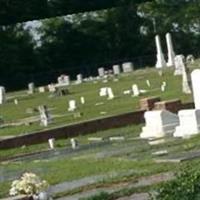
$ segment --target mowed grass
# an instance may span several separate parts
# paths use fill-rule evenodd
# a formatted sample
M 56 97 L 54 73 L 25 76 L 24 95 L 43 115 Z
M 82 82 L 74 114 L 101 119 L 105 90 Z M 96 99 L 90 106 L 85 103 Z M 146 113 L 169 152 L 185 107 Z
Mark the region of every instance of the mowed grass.
M 12 122 L 28 117 L 38 115 L 38 113 L 30 114 L 26 114 L 26 109 L 38 106 L 44 104 L 50 108 L 52 114 L 66 114 L 66 116 L 54 119 L 53 123 L 48 127 L 50 128 L 58 126 L 101 117 L 100 112 L 107 112 L 106 116 L 129 112 L 139 108 L 139 99 L 144 97 L 153 96 L 159 96 L 164 100 L 178 98 L 185 102 L 192 101 L 192 95 L 183 95 L 182 90 L 181 77 L 174 77 L 172 70 L 165 70 L 163 76 L 159 76 L 157 71 L 153 69 L 147 69 L 145 70 L 139 70 L 127 75 L 121 75 L 118 82 L 113 82 L 112 78 L 108 83 L 99 82 L 96 84 L 90 83 L 86 83 L 79 85 L 73 85 L 69 87 L 70 95 L 62 97 L 49 98 L 50 93 L 40 94 L 35 94 L 31 96 L 22 96 L 16 97 L 19 101 L 19 106 L 14 105 L 13 100 L 9 100 L 9 102 L 0 106 L 0 113 L 6 122 Z M 87 138 L 96 136 L 100 137 L 119 136 L 124 136 L 130 140 L 122 142 L 114 142 L 110 145 L 88 149 L 72 155 L 68 155 L 48 160 L 29 161 L 1 163 L 0 167 L 0 171 L 4 176 L 4 173 L 13 173 L 19 176 L 24 172 L 28 171 L 37 173 L 40 176 L 48 181 L 52 185 L 66 181 L 75 180 L 83 177 L 111 173 L 117 173 L 122 174 L 122 172 L 134 171 L 129 178 L 138 177 L 168 171 L 175 171 L 181 164 L 164 163 L 160 164 L 153 162 L 153 157 L 151 153 L 158 150 L 162 150 L 166 148 L 173 155 L 175 151 L 180 152 L 190 150 L 198 150 L 198 137 L 182 141 L 174 139 L 167 139 L 166 143 L 154 146 L 150 146 L 147 141 L 141 140 L 133 140 L 138 137 L 141 130 L 141 125 L 98 132 L 91 135 L 78 137 L 80 144 L 89 144 Z M 43 129 L 38 123 L 34 123 L 29 126 L 8 127 L 0 129 L 0 136 L 24 134 Z M 7 157 L 49 149 L 46 143 L 23 148 L 19 148 L 8 150 L 0 150 L 0 157 Z M 85 96 L 86 102 L 85 106 L 78 103 L 78 111 L 84 114 L 79 118 L 74 118 L 72 114 L 67 111 L 68 105 L 68 100 L 74 99 L 80 102 L 80 96 Z M 139 97 L 131 97 L 131 95 L 123 95 L 123 91 L 130 89 L 133 84 L 138 84 L 139 88 L 148 90 L 148 92 Z M 100 87 L 111 86 L 117 99 L 112 100 L 108 100 L 99 96 L 98 94 Z M 10 188 L 11 180 L 6 180 L 0 183 L 0 197 L 6 197 Z M 56 141 L 57 148 L 61 149 L 69 147 L 69 139 Z M 163 81 L 167 82 L 166 92 L 161 92 L 160 87 Z M 18 95 L 22 95 L 27 92 L 21 91 L 9 94 L 9 96 Z M 151 88 L 147 87 L 146 82 L 147 78 L 151 83 Z M 99 102 L 104 102 L 104 104 L 99 106 L 94 105 Z M 190 161 L 199 166 L 199 160 L 197 161 Z M 110 154 L 113 150 L 115 154 Z
M 40 105 L 46 105 L 50 108 L 50 113 L 54 115 L 64 115 L 53 119 L 53 123 L 49 125 L 49 128 L 92 119 L 133 111 L 139 108 L 139 99 L 150 96 L 159 96 L 163 100 L 173 99 L 178 98 L 185 102 L 191 101 L 193 96 L 183 94 L 182 91 L 181 76 L 173 76 L 173 70 L 169 70 L 164 71 L 163 76 L 159 76 L 157 71 L 154 69 L 147 69 L 145 70 L 138 70 L 129 74 L 123 74 L 118 77 L 119 81 L 118 82 L 114 82 L 112 77 L 106 84 L 99 80 L 96 84 L 92 82 L 79 85 L 73 85 L 69 86 L 70 94 L 62 97 L 56 97 L 50 98 L 50 93 L 47 92 L 43 94 L 36 93 L 36 94 L 28 96 L 22 96 L 26 95 L 26 91 L 22 91 L 8 94 L 8 96 L 12 97 L 6 104 L 0 105 L 0 114 L 6 123 L 18 121 L 31 116 L 38 116 L 38 113 L 28 114 L 26 112 L 27 108 L 36 108 Z M 25 134 L 45 129 L 39 125 L 39 122 L 35 122 L 29 126 L 25 125 L 17 126 L 11 126 L 0 129 L 0 136 L 8 136 Z M 133 97 L 130 95 L 124 95 L 123 90 L 131 90 L 132 84 L 138 84 L 139 88 L 142 89 L 147 90 L 147 93 L 143 94 L 139 97 Z M 99 91 L 101 87 L 108 87 L 112 87 L 112 88 L 116 98 L 112 100 L 108 100 L 104 97 L 99 97 Z M 68 101 L 74 99 L 77 101 L 78 109 L 74 112 L 80 112 L 83 116 L 76 118 L 73 116 L 73 112 L 68 112 Z M 167 82 L 166 92 L 161 92 L 160 87 L 163 81 Z M 80 99 L 81 95 L 85 97 L 86 103 L 81 106 Z M 19 101 L 19 105 L 15 105 L 13 101 L 16 97 Z M 146 84 L 147 79 L 151 82 L 151 87 L 149 88 Z M 94 105 L 99 102 L 103 102 L 103 104 L 98 106 Z M 104 115 L 99 113 L 104 112 Z

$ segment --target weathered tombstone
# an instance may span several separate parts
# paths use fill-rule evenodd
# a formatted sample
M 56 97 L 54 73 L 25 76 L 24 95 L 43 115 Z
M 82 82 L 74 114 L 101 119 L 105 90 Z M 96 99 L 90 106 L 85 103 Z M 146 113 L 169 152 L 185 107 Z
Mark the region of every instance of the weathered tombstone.
M 6 102 L 6 96 L 5 87 L 1 86 L 0 87 L 0 104 L 2 104 Z
M 105 73 L 105 72 L 104 68 L 98 68 L 98 71 L 99 77 L 104 77 Z
M 171 35 L 172 34 L 168 33 L 166 34 L 166 38 L 168 53 L 168 59 L 167 66 L 170 67 L 174 66 L 176 64 L 174 63 L 175 55 L 173 45 Z
M 175 67 L 174 76 L 181 75 L 182 75 L 184 66 L 184 58 L 186 58 L 182 55 L 177 55 L 174 60 L 175 62 Z
M 119 75 L 121 73 L 120 66 L 121 65 L 113 65 L 113 71 L 114 75 Z
M 50 149 L 55 149 L 55 138 L 51 138 L 48 140 L 49 146 Z
M 132 87 L 133 96 L 139 96 L 140 95 L 140 91 L 137 84 L 134 84 Z
M 144 116 L 146 124 L 145 123 L 145 127 L 142 128 L 142 132 L 140 135 L 141 138 L 158 138 L 173 134 L 174 131 L 176 126 L 179 124 L 179 120 L 177 115 L 165 110 L 160 110 L 162 111 L 149 111 L 145 112 Z
M 187 94 L 191 94 L 192 90 L 191 92 L 192 88 L 191 90 L 191 77 L 189 73 L 189 70 L 185 62 L 183 60 L 183 64 L 185 65 L 183 65 L 182 80 L 182 89 L 183 93 Z
M 44 93 L 46 90 L 44 86 L 42 86 L 38 88 L 39 93 Z
M 108 92 L 108 88 L 106 87 L 102 87 L 104 88 L 100 88 L 99 96 L 101 97 L 106 96 L 107 96 Z
M 114 98 L 114 94 L 113 93 L 112 88 L 107 88 L 108 100 L 110 100 Z
M 72 148 L 73 149 L 77 149 L 78 147 L 78 141 L 76 139 L 72 138 L 70 140 Z
M 126 62 L 122 64 L 123 73 L 129 73 L 133 71 L 134 69 L 133 63 L 131 62 Z
M 74 100 L 70 100 L 69 102 L 69 106 L 68 111 L 75 111 L 77 107 L 76 106 L 76 101 Z
M 86 98 L 82 97 L 80 98 L 81 104 L 85 104 L 85 99 Z
M 187 64 L 194 64 L 195 60 L 194 56 L 192 55 L 188 55 L 186 59 Z
M 159 35 L 156 35 L 155 40 L 156 42 L 157 56 L 156 68 L 158 69 L 162 69 L 162 68 L 166 67 L 166 63 L 162 49 L 161 44 L 160 38 Z
M 77 77 L 77 81 L 76 82 L 77 84 L 81 84 L 83 82 L 83 78 L 82 74 L 78 74 Z
M 50 122 L 51 122 L 51 118 L 50 114 L 46 105 L 41 105 L 43 106 L 39 106 L 38 108 L 40 115 L 40 124 L 43 126 L 47 127 Z
M 198 69 L 194 70 L 191 74 L 192 84 L 193 91 L 193 95 L 195 107 L 195 109 L 200 109 L 200 88 L 199 90 L 200 84 L 200 70 Z
M 28 86 L 28 94 L 33 94 L 35 91 L 35 86 L 33 82 L 31 83 L 29 83 Z
M 200 133 L 200 110 L 191 109 L 189 110 L 180 110 L 178 113 L 179 118 L 180 122 L 180 125 L 176 127 L 176 129 L 174 133 L 174 137 L 188 137 L 192 135 L 194 135 Z

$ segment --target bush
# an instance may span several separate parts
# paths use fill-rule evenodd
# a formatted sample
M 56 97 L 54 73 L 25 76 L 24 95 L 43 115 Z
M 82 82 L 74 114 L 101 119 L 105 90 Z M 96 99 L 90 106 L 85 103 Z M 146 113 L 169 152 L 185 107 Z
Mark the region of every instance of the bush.
M 151 198 L 151 200 L 199 200 L 200 198 L 200 170 L 196 169 L 193 169 L 193 166 L 187 166 L 186 168 L 177 174 L 177 178 L 171 181 L 161 184 L 160 185 L 154 192 L 150 194 Z

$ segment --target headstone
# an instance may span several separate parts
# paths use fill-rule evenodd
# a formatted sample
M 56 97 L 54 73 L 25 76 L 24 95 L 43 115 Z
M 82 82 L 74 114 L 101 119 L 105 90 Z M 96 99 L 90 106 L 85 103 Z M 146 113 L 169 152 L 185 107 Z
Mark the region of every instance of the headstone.
M 174 133 L 174 137 L 186 137 L 200 133 L 200 110 L 191 109 L 189 110 L 180 110 L 178 114 L 180 122 L 180 125 L 176 127 L 176 129 Z
M 174 63 L 175 55 L 173 45 L 171 35 L 172 34 L 168 33 L 166 34 L 166 38 L 168 53 L 168 59 L 167 66 L 170 67 L 174 66 L 176 64 Z
M 119 75 L 121 73 L 120 66 L 121 65 L 113 65 L 113 71 L 114 75 Z
M 108 81 L 109 80 L 105 79 L 101 82 L 106 83 L 108 83 Z
M 183 93 L 187 94 L 191 94 L 192 93 L 191 84 L 191 77 L 189 73 L 189 68 L 188 70 L 187 66 L 185 62 L 183 66 L 182 79 L 182 89 Z
M 1 86 L 0 87 L 0 104 L 4 104 L 6 101 L 6 96 L 5 87 Z
M 72 148 L 73 149 L 77 149 L 78 147 L 78 141 L 76 139 L 72 138 L 70 140 Z
M 105 72 L 104 68 L 98 68 L 98 71 L 99 77 L 104 77 L 105 73 Z
M 182 55 L 178 55 L 176 56 L 174 62 L 175 60 L 175 67 L 174 76 L 181 75 L 182 75 L 184 66 L 184 58 L 186 58 Z
M 77 81 L 76 82 L 77 84 L 81 84 L 83 82 L 83 78 L 82 74 L 78 74 L 77 77 Z
M 188 55 L 186 59 L 187 64 L 194 64 L 195 60 L 194 56 L 192 55 Z
M 109 137 L 109 140 L 112 141 L 124 141 L 125 139 L 125 137 L 121 136 L 112 136 L 114 137 Z
M 33 82 L 31 83 L 29 83 L 28 86 L 28 92 L 29 94 L 33 94 L 35 91 L 35 86 Z
M 38 88 L 39 93 L 44 93 L 46 90 L 44 86 L 42 86 Z
M 49 84 L 48 87 L 49 92 L 55 93 L 56 92 L 56 88 L 54 84 Z
M 140 95 L 140 91 L 137 84 L 135 84 L 132 86 L 133 96 L 135 96 L 135 97 Z
M 176 126 L 179 124 L 179 120 L 176 114 L 174 114 L 168 111 L 162 110 L 158 111 L 149 111 L 145 112 L 144 116 L 146 124 L 145 123 L 145 127 L 142 128 L 142 132 L 140 135 L 141 138 L 158 138 L 163 137 L 168 135 L 172 135 L 174 131 Z
M 146 80 L 146 83 L 148 87 L 151 87 L 151 84 L 149 80 Z
M 126 62 L 122 64 L 122 68 L 124 73 L 128 73 L 133 71 L 134 69 L 133 63 L 129 62 Z
M 80 98 L 81 104 L 85 104 L 85 99 L 86 98 L 82 97 Z
M 70 77 L 66 75 L 62 74 L 64 75 L 59 76 L 57 80 L 59 85 L 70 85 Z
M 108 92 L 108 88 L 106 87 L 102 87 L 104 88 L 100 88 L 99 96 L 101 97 L 106 96 L 107 96 Z
M 18 105 L 19 101 L 18 103 L 18 99 L 14 99 L 14 104 L 17 105 Z
M 76 106 L 76 101 L 74 100 L 70 100 L 69 102 L 69 106 L 68 111 L 75 111 L 77 107 Z
M 108 98 L 108 100 L 114 99 L 114 95 L 112 89 L 113 88 L 107 88 Z
M 200 109 L 200 87 L 199 89 L 200 85 L 200 70 L 198 69 L 194 70 L 191 74 L 192 84 L 193 91 L 193 95 L 195 107 L 195 109 Z
M 164 92 L 165 92 L 167 84 L 166 86 L 166 82 L 163 82 L 161 86 L 161 91 Z
M 158 34 L 155 38 L 156 44 L 157 54 L 157 58 L 156 67 L 157 69 L 161 69 L 165 67 L 166 67 L 166 63 L 162 49 L 161 44 L 160 38 Z
M 38 108 L 40 115 L 40 124 L 43 126 L 47 127 L 48 125 L 51 121 L 51 117 L 49 112 L 47 106 L 43 105 L 41 106 L 38 107 Z
M 122 92 L 124 93 L 122 94 L 126 95 L 131 94 L 131 90 L 126 90 Z
M 50 149 L 54 149 L 55 147 L 55 138 L 51 138 L 48 140 L 49 146 Z

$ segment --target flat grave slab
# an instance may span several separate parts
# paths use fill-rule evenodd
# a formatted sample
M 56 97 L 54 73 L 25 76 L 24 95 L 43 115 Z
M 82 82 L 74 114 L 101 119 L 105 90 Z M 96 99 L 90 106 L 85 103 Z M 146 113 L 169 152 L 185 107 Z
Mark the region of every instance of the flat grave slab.
M 155 159 L 154 160 L 155 162 L 160 163 L 167 162 L 178 163 L 186 161 L 195 159 L 200 158 L 200 151 L 196 151 L 194 152 L 185 152 L 175 155 L 168 156 L 163 158 Z

